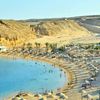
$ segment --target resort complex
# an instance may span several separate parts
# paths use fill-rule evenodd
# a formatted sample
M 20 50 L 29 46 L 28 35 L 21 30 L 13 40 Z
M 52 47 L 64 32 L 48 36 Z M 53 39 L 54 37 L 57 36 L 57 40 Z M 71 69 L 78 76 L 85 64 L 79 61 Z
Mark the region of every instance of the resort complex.
M 86 16 L 85 22 L 81 21 L 82 19 L 80 16 L 79 19 L 72 18 L 66 19 L 59 19 L 31 20 L 23 21 L 25 20 L 19 21 L 9 21 L 1 20 L 0 23 L 0 64 L 1 69 L 0 70 L 0 83 L 2 84 L 0 88 L 0 100 L 100 100 L 100 37 L 95 34 L 96 33 L 91 32 L 86 28 L 80 25 L 81 22 L 86 23 L 87 18 Z M 94 16 L 93 19 L 98 20 L 98 16 L 96 18 Z M 76 21 L 80 19 L 80 22 Z M 8 76 L 5 76 L 5 72 L 6 74 Z M 88 17 L 91 19 L 92 17 Z
M 9 51 L 6 52 L 8 53 L 2 53 L 1 55 L 13 58 L 20 57 L 27 59 L 31 59 L 40 61 L 47 62 L 53 64 L 53 66 L 59 66 L 60 69 L 65 72 L 68 78 L 68 83 L 64 85 L 64 87 L 55 91 L 46 91 L 41 94 L 29 93 L 22 91 L 21 93 L 21 91 L 17 94 L 11 99 L 8 100 L 99 100 L 100 98 L 100 77 L 99 71 L 100 63 L 100 53 L 98 44 L 71 44 L 61 47 L 57 48 L 57 46 L 54 44 L 51 45 L 55 45 L 53 48 L 49 48 L 50 44 L 48 44 L 49 46 L 47 47 L 47 43 L 46 42 L 46 47 L 42 48 L 38 48 L 36 47 L 32 48 L 28 43 L 28 47 L 24 46 L 26 47 L 15 48 Z M 58 84 L 57 82 L 56 84 Z M 75 98 L 77 99 L 74 99 Z

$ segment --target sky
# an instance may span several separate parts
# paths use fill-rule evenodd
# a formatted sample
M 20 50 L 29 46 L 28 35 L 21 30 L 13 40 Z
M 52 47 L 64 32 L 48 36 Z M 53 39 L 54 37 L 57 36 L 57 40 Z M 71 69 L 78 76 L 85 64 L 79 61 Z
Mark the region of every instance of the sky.
M 70 17 L 78 16 L 89 15 L 100 15 L 100 0 L 0 0 L 0 19 L 28 19 L 32 18 L 36 19 L 43 18 L 53 18 Z

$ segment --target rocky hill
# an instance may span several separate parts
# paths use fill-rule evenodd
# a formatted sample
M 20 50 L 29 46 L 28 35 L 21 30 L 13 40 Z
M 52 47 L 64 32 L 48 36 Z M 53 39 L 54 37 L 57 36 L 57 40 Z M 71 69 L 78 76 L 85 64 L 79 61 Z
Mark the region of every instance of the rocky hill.
M 64 18 L 62 18 L 56 19 L 58 18 L 50 19 L 40 19 L 18 20 L 0 20 L 0 45 L 4 45 L 12 47 L 13 46 L 18 46 L 23 44 L 24 43 L 30 43 L 35 44 L 35 42 L 40 42 L 38 43 L 45 44 L 46 42 L 53 43 L 58 43 L 60 45 L 70 43 L 91 43 L 100 41 L 100 38 L 97 38 L 95 34 L 93 34 L 99 32 L 100 28 L 99 25 L 100 27 L 100 17 L 95 16 L 87 17 L 83 16 L 85 17 Z
M 23 23 L 11 20 L 0 20 L 0 44 L 3 45 L 11 46 L 15 45 L 19 45 L 26 41 L 31 40 L 29 39 L 34 39 L 35 37 L 34 33 L 29 26 Z
M 81 25 L 75 20 L 71 19 L 64 18 L 60 19 L 42 19 L 36 20 L 36 19 L 34 20 L 30 19 L 32 20 L 27 20 L 23 22 L 27 24 L 29 25 L 30 25 L 30 26 L 35 33 L 37 37 L 38 36 L 42 38 L 39 38 L 35 39 L 35 42 L 45 43 L 46 42 L 55 43 L 57 42 L 59 44 L 65 44 L 73 42 L 74 43 L 83 42 L 81 43 L 86 42 L 84 43 L 88 42 L 87 43 L 95 42 L 95 40 L 97 41 L 93 33 L 88 30 Z M 34 42 L 33 40 L 32 42 Z
M 41 22 L 35 25 L 33 25 L 33 28 L 36 34 L 39 35 L 47 35 L 48 36 L 62 34 L 63 36 L 63 34 L 67 35 L 68 34 L 75 34 L 79 33 L 81 35 L 84 33 L 85 36 L 86 34 L 89 35 L 89 31 L 88 31 L 83 27 L 82 27 L 75 22 L 76 21 L 70 20 L 65 19 L 65 20 L 51 21 L 49 21 Z M 31 26 L 32 28 L 32 25 Z

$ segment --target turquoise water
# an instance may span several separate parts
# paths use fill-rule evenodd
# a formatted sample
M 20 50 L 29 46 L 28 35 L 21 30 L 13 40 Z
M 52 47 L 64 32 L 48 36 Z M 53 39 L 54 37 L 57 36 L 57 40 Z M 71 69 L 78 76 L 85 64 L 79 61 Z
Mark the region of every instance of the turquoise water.
M 27 60 L 19 59 L 12 59 L 4 58 L 0 58 L 0 100 L 4 100 L 2 99 L 12 95 L 14 93 L 19 93 L 17 92 L 23 91 L 35 93 L 45 93 L 43 92 L 48 91 L 55 90 L 64 86 L 67 81 L 66 75 L 65 75 L 63 71 L 62 71 L 58 68 L 51 65 L 47 63 L 36 61 Z

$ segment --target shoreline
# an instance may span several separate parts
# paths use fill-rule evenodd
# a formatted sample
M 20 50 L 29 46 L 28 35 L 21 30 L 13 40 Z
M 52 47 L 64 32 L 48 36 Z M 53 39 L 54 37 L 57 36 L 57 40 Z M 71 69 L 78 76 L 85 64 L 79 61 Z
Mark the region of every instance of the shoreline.
M 45 62 L 52 65 L 52 66 L 58 67 L 60 70 L 64 71 L 65 74 L 68 81 L 68 82 L 65 83 L 65 85 L 62 88 L 61 87 L 59 91 L 57 90 L 57 92 L 64 92 L 64 90 L 71 89 L 73 87 L 71 86 L 72 84 L 70 84 L 71 81 L 73 81 L 73 75 L 74 73 L 73 74 L 70 68 L 67 68 L 66 69 L 64 68 L 65 66 L 64 64 L 61 64 L 65 62 L 61 60 L 62 63 L 58 62 L 60 59 L 57 59 L 57 58 L 46 58 L 46 57 L 38 57 L 37 55 L 36 57 L 32 57 L 28 55 L 28 56 L 25 57 L 25 56 L 19 56 L 19 55 L 16 55 L 16 56 L 15 55 L 12 55 L 12 54 L 8 55 L 8 54 L 0 53 L 0 57 L 4 57 L 4 58 L 18 59 L 18 58 L 25 59 L 25 60 L 34 60 L 34 61 L 36 60 L 37 61 Z M 66 66 L 67 66 L 67 65 Z M 67 93 L 67 92 L 66 92 Z

